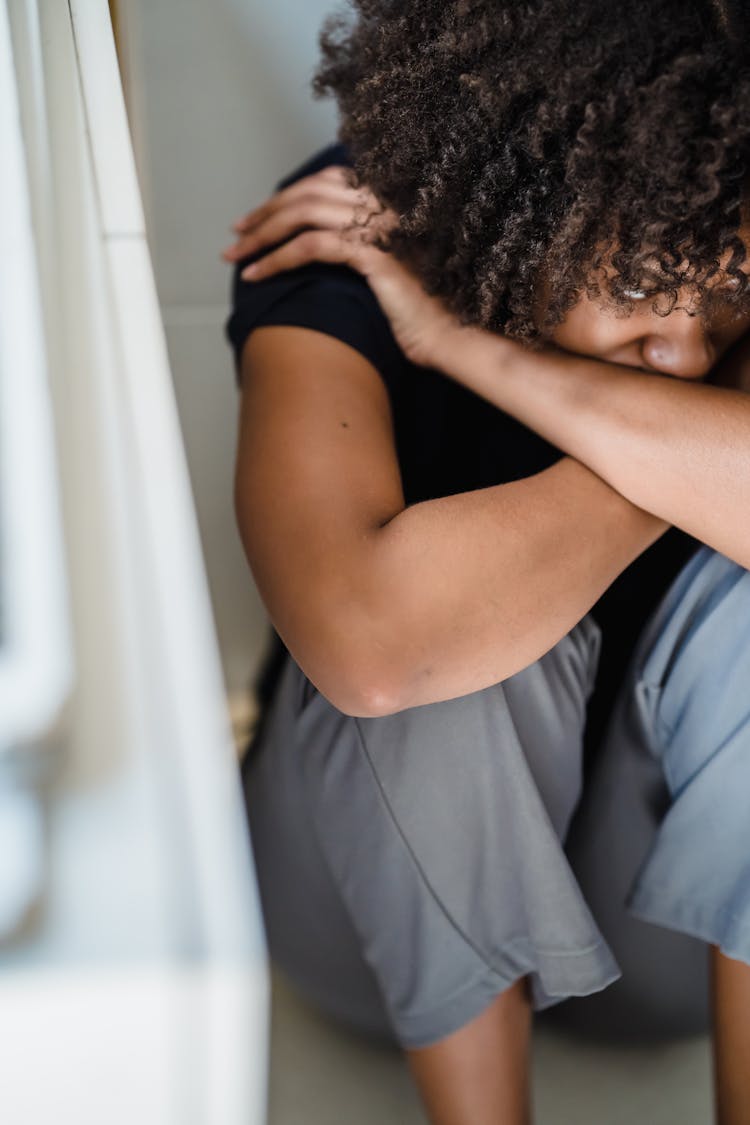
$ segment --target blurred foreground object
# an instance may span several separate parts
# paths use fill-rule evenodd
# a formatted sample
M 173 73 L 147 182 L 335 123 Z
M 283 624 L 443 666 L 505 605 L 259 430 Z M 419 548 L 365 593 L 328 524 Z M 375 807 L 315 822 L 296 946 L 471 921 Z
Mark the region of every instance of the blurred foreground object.
M 268 1001 L 266 950 L 209 600 L 126 123 L 107 0 L 0 0 L 0 736 L 0 1063 L 3 1122 L 9 1125 L 133 1125 L 261 1125 L 265 1113 Z

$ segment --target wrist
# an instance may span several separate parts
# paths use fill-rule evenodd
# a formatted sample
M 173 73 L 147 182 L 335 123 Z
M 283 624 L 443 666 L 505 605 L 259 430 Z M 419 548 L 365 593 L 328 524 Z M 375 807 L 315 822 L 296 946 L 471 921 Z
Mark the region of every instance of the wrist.
M 433 360 L 433 366 L 447 376 L 463 381 L 469 371 L 494 369 L 501 370 L 508 357 L 521 346 L 497 333 L 493 333 L 476 325 L 464 325 L 453 317 L 437 338 Z

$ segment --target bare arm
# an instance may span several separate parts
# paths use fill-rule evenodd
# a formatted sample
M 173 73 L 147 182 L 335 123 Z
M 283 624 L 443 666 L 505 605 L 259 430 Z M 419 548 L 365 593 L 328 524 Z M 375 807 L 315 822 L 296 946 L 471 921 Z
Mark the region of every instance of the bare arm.
M 443 369 L 589 467 L 631 502 L 679 527 L 744 566 L 750 568 L 750 396 L 744 391 L 662 376 L 550 349 L 539 353 L 528 352 L 514 343 L 469 327 L 454 334 L 452 345 L 441 352 Z
M 297 661 L 325 696 L 344 712 L 374 716 L 465 694 L 498 682 L 538 659 L 580 620 L 619 573 L 663 532 L 667 524 L 632 505 L 588 468 L 569 458 L 526 480 L 405 506 L 394 442 L 388 397 L 379 374 L 361 355 L 336 340 L 310 330 L 272 326 L 256 330 L 245 344 L 235 490 L 237 520 L 249 561 L 272 620 Z
M 362 194 L 376 212 L 377 202 L 366 189 L 348 192 L 335 180 L 342 170 L 328 169 L 279 193 L 243 221 L 241 238 L 229 257 L 261 251 L 277 238 L 294 235 L 302 225 L 310 228 L 264 256 L 254 268 L 259 278 L 315 260 L 343 262 L 363 274 L 375 294 L 404 353 L 417 364 L 440 369 L 529 426 L 597 474 L 632 503 L 685 530 L 748 568 L 750 563 L 750 395 L 750 357 L 747 347 L 738 361 L 746 369 L 730 381 L 736 389 L 681 380 L 549 349 L 533 354 L 514 342 L 478 329 L 461 327 L 436 298 L 428 298 L 417 278 L 397 262 L 354 235 L 342 236 Z M 326 193 L 326 214 L 307 200 L 311 191 Z

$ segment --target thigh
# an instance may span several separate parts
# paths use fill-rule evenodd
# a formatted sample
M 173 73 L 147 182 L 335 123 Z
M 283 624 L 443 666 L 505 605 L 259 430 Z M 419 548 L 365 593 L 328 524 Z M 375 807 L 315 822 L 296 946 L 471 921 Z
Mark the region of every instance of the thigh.
M 463 1025 L 520 976 L 528 976 L 537 1009 L 569 995 L 603 988 L 618 972 L 572 875 L 561 844 L 580 791 L 582 730 L 601 638 L 593 619 L 585 619 L 539 662 L 501 684 L 468 696 L 375 719 L 357 719 L 339 713 L 312 687 L 291 660 L 285 671 L 280 706 L 247 779 L 249 813 L 271 952 L 307 992 L 320 997 L 322 1007 L 366 1021 L 377 996 L 401 1045 L 424 1046 Z
M 622 968 L 624 976 L 606 994 L 567 1006 L 560 1015 L 583 1029 L 627 1036 L 690 1034 L 708 1027 L 707 942 L 720 945 L 731 954 L 748 960 L 748 888 L 750 844 L 746 795 L 750 790 L 750 574 L 727 559 L 704 547 L 685 565 L 648 624 L 635 653 L 570 834 L 567 851 L 587 899 Z

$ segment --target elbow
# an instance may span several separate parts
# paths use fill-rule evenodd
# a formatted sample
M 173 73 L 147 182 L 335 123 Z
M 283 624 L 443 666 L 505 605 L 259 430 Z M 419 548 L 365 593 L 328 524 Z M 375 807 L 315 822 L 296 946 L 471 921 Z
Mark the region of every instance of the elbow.
M 349 669 L 335 677 L 327 676 L 317 678 L 316 687 L 332 706 L 345 715 L 357 718 L 377 718 L 394 714 L 403 709 L 403 705 L 400 693 L 395 689 L 393 684 L 375 676 L 354 673 Z
M 403 690 L 395 673 L 395 664 L 387 660 L 382 667 L 372 660 L 370 653 L 349 649 L 336 658 L 331 656 L 331 650 L 324 647 L 307 660 L 295 658 L 318 692 L 334 707 L 343 714 L 358 718 L 372 718 L 389 716 L 405 708 Z
M 376 718 L 392 715 L 403 709 L 399 695 L 377 681 L 368 681 L 349 685 L 348 691 L 342 692 L 339 710 L 348 715 L 359 718 Z
M 383 717 L 397 713 L 401 708 L 395 700 L 379 691 L 368 688 L 360 689 L 353 690 L 339 689 L 333 692 L 320 692 L 336 709 L 346 716 L 363 719 Z
M 298 612 L 286 618 L 288 646 L 297 663 L 320 694 L 341 713 L 356 718 L 376 718 L 388 716 L 405 709 L 409 679 L 408 658 L 409 646 L 404 635 L 403 623 L 393 612 L 393 599 L 366 597 L 361 582 L 341 588 L 341 583 L 319 585 L 310 581 L 304 604 L 298 604 Z

